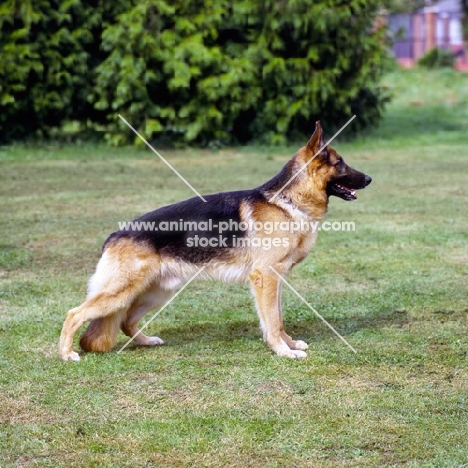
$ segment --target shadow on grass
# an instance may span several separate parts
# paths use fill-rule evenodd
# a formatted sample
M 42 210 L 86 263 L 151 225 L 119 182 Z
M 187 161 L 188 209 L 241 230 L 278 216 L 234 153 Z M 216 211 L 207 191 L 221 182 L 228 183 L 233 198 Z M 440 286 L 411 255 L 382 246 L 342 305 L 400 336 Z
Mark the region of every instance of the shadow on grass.
M 258 321 L 253 319 L 249 320 L 220 322 L 185 323 L 182 325 L 162 328 L 156 332 L 169 344 L 175 346 L 186 344 L 190 342 L 198 342 L 202 343 L 213 342 L 233 342 L 239 339 L 256 340 L 262 337 Z M 390 326 L 400 327 L 418 319 L 410 318 L 406 312 L 396 311 L 387 312 L 371 317 L 336 318 L 328 320 L 331 324 L 341 335 L 346 336 L 365 329 L 375 329 Z M 315 341 L 328 340 L 332 333 L 319 319 L 312 318 L 293 322 L 285 321 L 286 331 L 296 339 L 303 339 L 310 342 Z M 137 345 L 131 344 L 128 349 L 136 349 Z

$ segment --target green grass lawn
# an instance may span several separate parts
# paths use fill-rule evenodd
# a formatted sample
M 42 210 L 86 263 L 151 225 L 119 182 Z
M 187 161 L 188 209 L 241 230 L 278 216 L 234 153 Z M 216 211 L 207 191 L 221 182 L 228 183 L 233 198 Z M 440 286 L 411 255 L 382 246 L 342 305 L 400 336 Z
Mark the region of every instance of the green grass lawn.
M 207 282 L 192 284 L 149 327 L 149 333 L 161 336 L 168 345 L 151 349 L 131 346 L 120 354 L 116 352 L 127 340 L 120 334 L 115 352 L 83 355 L 80 363 L 58 361 L 57 344 L 66 311 L 84 301 L 87 281 L 99 257 L 102 242 L 118 225 L 156 207 L 192 196 L 190 190 L 148 150 L 114 149 L 101 146 L 20 145 L 0 148 L 1 249 L 0 255 L 0 467 L 158 467 L 207 466 L 305 467 L 368 466 L 459 467 L 468 464 L 468 191 L 468 74 L 412 70 L 392 73 L 383 82 L 395 92 L 381 127 L 352 142 L 339 141 L 335 146 L 351 165 L 373 176 L 373 182 L 353 204 L 332 198 L 327 220 L 355 221 L 356 232 L 323 232 L 310 256 L 293 270 L 287 279 L 359 352 L 355 355 L 286 287 L 283 298 L 287 330 L 311 346 L 306 361 L 276 358 L 263 342 L 248 287 Z M 217 152 L 197 150 L 163 151 L 163 155 L 202 193 L 254 187 L 275 174 L 297 148 L 233 148 Z

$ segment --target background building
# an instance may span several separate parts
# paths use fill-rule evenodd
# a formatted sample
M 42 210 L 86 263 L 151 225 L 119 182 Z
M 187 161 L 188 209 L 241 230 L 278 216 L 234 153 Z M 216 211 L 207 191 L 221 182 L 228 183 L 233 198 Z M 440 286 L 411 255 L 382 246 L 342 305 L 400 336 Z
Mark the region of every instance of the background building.
M 393 50 L 395 56 L 402 65 L 410 66 L 426 52 L 434 47 L 438 47 L 445 50 L 451 50 L 457 57 L 456 68 L 468 70 L 468 57 L 463 42 L 461 21 L 463 14 L 459 0 L 441 0 L 432 5 L 421 9 L 411 14 L 392 14 L 388 16 L 388 23 L 390 31 L 396 35 Z

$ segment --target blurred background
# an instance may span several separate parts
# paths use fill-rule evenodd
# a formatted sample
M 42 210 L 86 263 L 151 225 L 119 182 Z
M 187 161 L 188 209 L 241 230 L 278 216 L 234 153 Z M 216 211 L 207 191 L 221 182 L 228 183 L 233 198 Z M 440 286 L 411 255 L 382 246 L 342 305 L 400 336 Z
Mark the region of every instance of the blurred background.
M 119 113 L 150 140 L 159 145 L 190 145 L 215 147 L 240 144 L 285 144 L 308 135 L 318 117 L 330 131 L 338 130 L 353 114 L 357 116 L 348 135 L 378 124 L 391 94 L 380 82 L 384 74 L 400 65 L 466 69 L 466 0 L 447 0 L 426 4 L 419 0 L 283 1 L 176 1 L 158 0 L 135 2 L 130 0 L 106 1 L 4 0 L 0 6 L 0 142 L 53 138 L 60 140 L 105 140 L 113 145 L 140 143 L 138 138 L 124 130 Z

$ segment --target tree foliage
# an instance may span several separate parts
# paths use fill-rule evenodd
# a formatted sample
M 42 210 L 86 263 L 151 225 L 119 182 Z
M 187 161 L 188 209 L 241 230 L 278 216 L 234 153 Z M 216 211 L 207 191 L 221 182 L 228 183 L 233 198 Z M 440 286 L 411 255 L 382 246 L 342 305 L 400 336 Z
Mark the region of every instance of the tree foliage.
M 426 52 L 423 56 L 418 59 L 418 65 L 431 69 L 440 68 L 453 68 L 455 63 L 455 58 L 452 51 L 448 51 L 438 48 L 433 48 Z
M 427 5 L 427 1 L 426 0 L 382 0 L 382 5 L 388 13 L 413 13 Z
M 313 3 L 308 0 L 148 0 L 141 2 L 129 0 L 110 1 L 6 0 L 0 8 L 1 53 L 0 70 L 0 131 L 4 137 L 21 137 L 37 130 L 44 132 L 70 119 L 77 120 L 103 132 L 110 143 L 121 144 L 133 140 L 134 135 L 121 125 L 119 113 L 148 138 L 166 141 L 201 144 L 247 142 L 283 143 L 297 132 L 310 133 L 314 120 L 320 118 L 328 128 L 337 128 L 356 112 L 356 127 L 377 123 L 385 98 L 378 85 L 380 75 L 388 58 L 385 31 L 374 26 L 380 2 L 375 0 L 321 0 Z
M 35 132 L 47 133 L 51 128 L 58 127 L 66 120 L 105 120 L 105 116 L 99 115 L 89 97 L 93 88 L 95 75 L 94 70 L 105 57 L 100 48 L 102 29 L 124 7 L 123 2 L 66 0 L 4 0 L 0 6 L 0 139 L 24 138 Z

